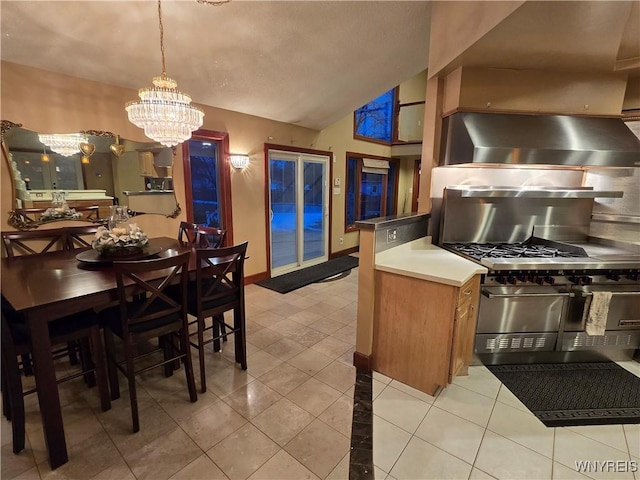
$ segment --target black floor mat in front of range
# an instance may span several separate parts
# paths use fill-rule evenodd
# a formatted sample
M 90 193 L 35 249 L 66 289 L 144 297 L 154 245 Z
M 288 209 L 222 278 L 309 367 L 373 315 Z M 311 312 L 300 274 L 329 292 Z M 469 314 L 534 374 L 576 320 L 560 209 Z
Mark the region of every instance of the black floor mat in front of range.
M 592 363 L 568 363 L 505 365 L 487 365 L 488 369 L 539 419 L 548 427 L 640 423 L 640 378 L 634 375 L 613 362 L 594 362 Z

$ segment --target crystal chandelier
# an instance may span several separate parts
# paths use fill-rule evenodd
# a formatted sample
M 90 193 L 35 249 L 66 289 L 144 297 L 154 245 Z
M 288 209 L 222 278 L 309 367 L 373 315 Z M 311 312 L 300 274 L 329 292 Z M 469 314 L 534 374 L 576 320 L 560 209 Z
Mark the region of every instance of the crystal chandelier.
M 39 134 L 39 141 L 42 143 L 52 151 L 64 156 L 72 156 L 80 151 L 80 143 L 84 142 L 84 137 L 80 134 Z
M 127 103 L 125 107 L 130 122 L 143 129 L 147 137 L 168 147 L 172 147 L 191 138 L 192 132 L 202 126 L 204 114 L 202 110 L 191 105 L 191 96 L 177 90 L 177 81 L 166 76 L 161 0 L 158 0 L 158 8 L 160 35 L 160 46 L 162 62 L 162 74 L 158 77 L 153 77 L 153 87 L 140 88 L 138 93 L 140 100 Z

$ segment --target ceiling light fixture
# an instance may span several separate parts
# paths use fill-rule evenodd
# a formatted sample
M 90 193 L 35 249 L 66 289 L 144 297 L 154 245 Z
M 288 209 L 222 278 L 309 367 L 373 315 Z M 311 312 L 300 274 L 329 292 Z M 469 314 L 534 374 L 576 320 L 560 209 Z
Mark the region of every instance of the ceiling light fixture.
M 39 134 L 39 141 L 47 147 L 53 152 L 65 156 L 72 156 L 80 151 L 80 143 L 83 142 L 84 138 L 81 134 Z
M 240 154 L 231 154 L 230 157 L 230 162 L 233 167 L 237 169 L 243 169 L 247 167 L 249 163 L 249 157 L 248 155 Z
M 129 121 L 138 127 L 144 129 L 145 136 L 170 148 L 191 138 L 192 132 L 202 126 L 204 114 L 202 110 L 191 105 L 191 97 L 177 90 L 177 81 L 166 76 L 161 0 L 158 0 L 158 9 L 160 36 L 160 46 L 162 62 L 162 73 L 160 77 L 153 77 L 153 87 L 140 88 L 138 93 L 140 100 L 127 103 L 125 107 L 128 114 Z

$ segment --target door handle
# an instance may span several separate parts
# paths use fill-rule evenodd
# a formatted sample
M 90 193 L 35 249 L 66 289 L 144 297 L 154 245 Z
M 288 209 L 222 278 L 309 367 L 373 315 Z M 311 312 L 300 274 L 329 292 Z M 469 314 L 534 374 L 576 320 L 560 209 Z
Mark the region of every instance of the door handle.
M 495 294 L 485 289 L 482 290 L 482 295 L 490 299 L 495 298 L 503 298 L 526 297 L 564 297 L 562 296 L 570 297 L 575 296 L 570 292 L 565 293 L 560 292 L 556 293 L 525 293 L 503 294 Z
M 272 221 L 274 216 L 273 211 L 272 209 L 268 210 L 270 211 L 270 215 L 269 219 L 270 223 Z

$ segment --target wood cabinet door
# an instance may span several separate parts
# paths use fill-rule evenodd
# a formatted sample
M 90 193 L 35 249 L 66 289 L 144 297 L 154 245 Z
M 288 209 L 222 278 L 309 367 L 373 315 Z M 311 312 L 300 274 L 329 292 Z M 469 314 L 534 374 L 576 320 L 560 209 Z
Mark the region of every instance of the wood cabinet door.
M 468 361 L 468 353 L 469 337 L 473 338 L 474 331 L 470 330 L 474 323 L 470 321 L 470 312 L 471 302 L 467 301 L 460 305 L 456 311 L 454 322 L 449 378 L 449 383 L 451 383 L 460 370 Z

